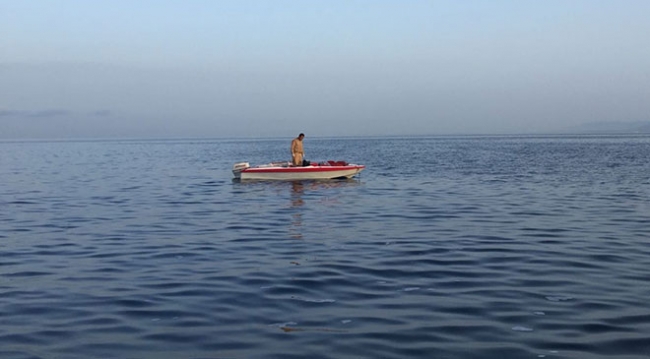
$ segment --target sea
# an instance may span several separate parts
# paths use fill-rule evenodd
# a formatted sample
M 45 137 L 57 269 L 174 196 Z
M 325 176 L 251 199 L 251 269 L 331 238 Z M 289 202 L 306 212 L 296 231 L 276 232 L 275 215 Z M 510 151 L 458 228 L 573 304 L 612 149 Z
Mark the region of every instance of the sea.
M 582 136 L 456 136 L 305 138 L 305 158 L 310 161 L 341 160 L 367 166 L 360 176 L 351 180 L 279 182 L 235 181 L 231 171 L 234 162 L 259 164 L 288 159 L 291 138 L 49 141 L 0 141 L 0 358 L 286 358 L 603 358 L 650 359 L 650 135 Z

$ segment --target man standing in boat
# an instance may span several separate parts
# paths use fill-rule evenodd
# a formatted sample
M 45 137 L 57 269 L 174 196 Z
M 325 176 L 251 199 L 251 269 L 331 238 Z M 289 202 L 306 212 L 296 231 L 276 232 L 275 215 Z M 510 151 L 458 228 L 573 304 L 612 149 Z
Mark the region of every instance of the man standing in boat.
M 300 133 L 298 137 L 294 139 L 291 144 L 292 162 L 294 166 L 302 166 L 303 164 L 304 151 L 303 148 L 303 140 L 305 136 L 303 133 Z

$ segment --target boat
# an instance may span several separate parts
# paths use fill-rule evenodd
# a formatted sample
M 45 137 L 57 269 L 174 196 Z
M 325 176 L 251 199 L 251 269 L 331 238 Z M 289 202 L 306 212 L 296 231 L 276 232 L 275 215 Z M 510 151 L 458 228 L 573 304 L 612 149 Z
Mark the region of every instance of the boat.
M 232 171 L 236 179 L 245 180 L 321 180 L 347 178 L 351 178 L 361 172 L 366 167 L 363 165 L 351 164 L 344 161 L 325 161 L 318 163 L 310 163 L 305 166 L 295 166 L 290 162 L 274 162 L 253 167 L 247 162 L 236 163 L 233 167 Z

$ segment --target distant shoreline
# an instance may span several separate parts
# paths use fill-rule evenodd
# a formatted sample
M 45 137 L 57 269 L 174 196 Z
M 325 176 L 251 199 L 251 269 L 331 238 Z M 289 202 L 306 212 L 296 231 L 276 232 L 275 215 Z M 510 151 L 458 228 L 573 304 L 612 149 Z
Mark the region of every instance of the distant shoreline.
M 541 133 L 497 134 L 429 134 L 407 135 L 356 135 L 334 136 L 310 136 L 315 140 L 350 139 L 406 139 L 429 138 L 484 138 L 507 137 L 513 138 L 520 137 L 626 137 L 641 137 L 650 136 L 650 131 L 638 131 L 634 132 L 620 131 L 595 131 L 573 132 Z M 0 138 L 0 143 L 10 143 L 53 142 L 145 142 L 168 141 L 197 141 L 201 142 L 210 141 L 244 141 L 275 140 L 282 141 L 289 137 L 281 137 L 273 136 L 271 137 L 131 137 L 79 138 L 18 138 L 14 139 L 8 138 Z

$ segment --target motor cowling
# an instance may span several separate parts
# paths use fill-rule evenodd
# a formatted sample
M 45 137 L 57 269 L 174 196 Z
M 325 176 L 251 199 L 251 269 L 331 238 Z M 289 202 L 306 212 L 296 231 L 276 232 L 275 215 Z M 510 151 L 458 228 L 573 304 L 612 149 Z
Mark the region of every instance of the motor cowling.
M 247 162 L 243 162 L 239 163 L 236 163 L 233 167 L 233 172 L 240 172 L 250 167 L 250 164 Z

